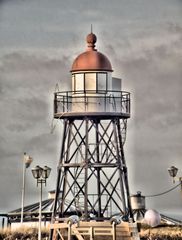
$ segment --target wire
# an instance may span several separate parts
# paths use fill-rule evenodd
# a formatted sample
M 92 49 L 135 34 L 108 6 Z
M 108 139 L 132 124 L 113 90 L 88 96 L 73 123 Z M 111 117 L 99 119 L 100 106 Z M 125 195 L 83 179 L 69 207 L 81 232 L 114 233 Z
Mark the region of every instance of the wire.
M 156 194 L 145 196 L 146 197 L 154 197 L 166 194 L 172 191 L 177 188 L 177 187 L 181 185 L 181 183 L 178 184 L 172 188 L 164 192 Z

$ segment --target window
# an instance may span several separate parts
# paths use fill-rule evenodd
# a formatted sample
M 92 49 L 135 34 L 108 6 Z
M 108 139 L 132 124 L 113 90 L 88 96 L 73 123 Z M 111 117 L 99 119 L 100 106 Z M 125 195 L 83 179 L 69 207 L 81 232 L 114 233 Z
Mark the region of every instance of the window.
M 98 73 L 97 76 L 97 88 L 98 92 L 100 90 L 105 90 L 106 92 L 107 88 L 107 77 L 106 73 Z
M 83 91 L 84 89 L 84 74 L 79 74 L 81 73 L 73 75 L 75 76 L 75 83 L 74 90 L 77 91 Z
M 85 90 L 96 90 L 96 73 L 85 73 Z
M 72 91 L 75 91 L 75 76 L 76 75 L 72 74 Z
M 72 74 L 72 87 L 73 91 L 97 91 L 95 92 L 102 91 L 107 91 L 108 85 L 108 77 L 106 72 L 88 72 L 84 73 L 78 73 Z

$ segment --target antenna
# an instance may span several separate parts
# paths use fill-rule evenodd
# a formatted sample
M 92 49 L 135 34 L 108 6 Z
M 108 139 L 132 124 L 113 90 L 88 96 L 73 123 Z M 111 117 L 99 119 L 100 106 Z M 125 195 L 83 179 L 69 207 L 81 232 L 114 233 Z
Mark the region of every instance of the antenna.
M 91 23 L 91 33 L 93 33 L 93 28 Z

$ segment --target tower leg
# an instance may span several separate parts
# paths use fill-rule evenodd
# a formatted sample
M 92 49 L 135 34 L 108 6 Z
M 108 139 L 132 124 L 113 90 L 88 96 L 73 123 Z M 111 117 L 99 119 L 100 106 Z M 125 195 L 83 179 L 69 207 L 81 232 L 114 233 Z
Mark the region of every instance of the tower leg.
M 123 173 L 124 179 L 126 190 L 127 202 L 129 214 L 129 217 L 133 220 L 134 220 L 133 218 L 133 214 L 131 206 L 130 195 L 129 187 L 128 178 L 128 174 L 126 164 L 124 153 L 124 150 L 122 142 L 122 137 L 121 132 L 120 121 L 121 120 L 117 119 L 117 125 L 116 123 L 118 130 L 118 137 L 120 145 L 121 153 L 122 160 L 123 164 Z

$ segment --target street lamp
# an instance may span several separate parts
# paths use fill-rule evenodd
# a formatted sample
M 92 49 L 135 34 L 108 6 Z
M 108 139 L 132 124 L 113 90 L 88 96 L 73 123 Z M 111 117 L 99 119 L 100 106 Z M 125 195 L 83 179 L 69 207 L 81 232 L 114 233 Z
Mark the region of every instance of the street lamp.
M 25 153 L 24 152 L 23 161 L 23 179 L 22 190 L 22 194 L 21 209 L 21 224 L 23 224 L 23 219 L 24 207 L 25 191 L 25 183 L 26 169 L 29 167 L 33 160 L 32 157 L 31 157 Z
M 32 172 L 33 176 L 37 181 L 37 187 L 39 183 L 40 185 L 40 194 L 39 211 L 39 221 L 38 236 L 38 240 L 41 240 L 41 225 L 42 213 L 41 208 L 42 210 L 42 184 L 44 183 L 46 187 L 46 181 L 50 174 L 51 170 L 52 169 L 46 166 L 44 166 L 44 168 L 39 167 L 41 166 L 37 166 L 34 168 L 32 168 Z
M 174 166 L 170 166 L 172 167 L 168 168 L 169 175 L 173 178 L 173 183 L 175 183 L 175 178 L 177 174 L 178 170 L 179 169 Z
M 168 168 L 169 175 L 173 178 L 173 183 L 175 183 L 175 179 L 176 179 L 180 182 L 181 184 L 181 188 L 182 190 L 182 177 L 178 177 L 176 178 L 177 173 L 178 172 L 178 168 L 174 167 L 176 166 L 170 166 L 172 167 Z

